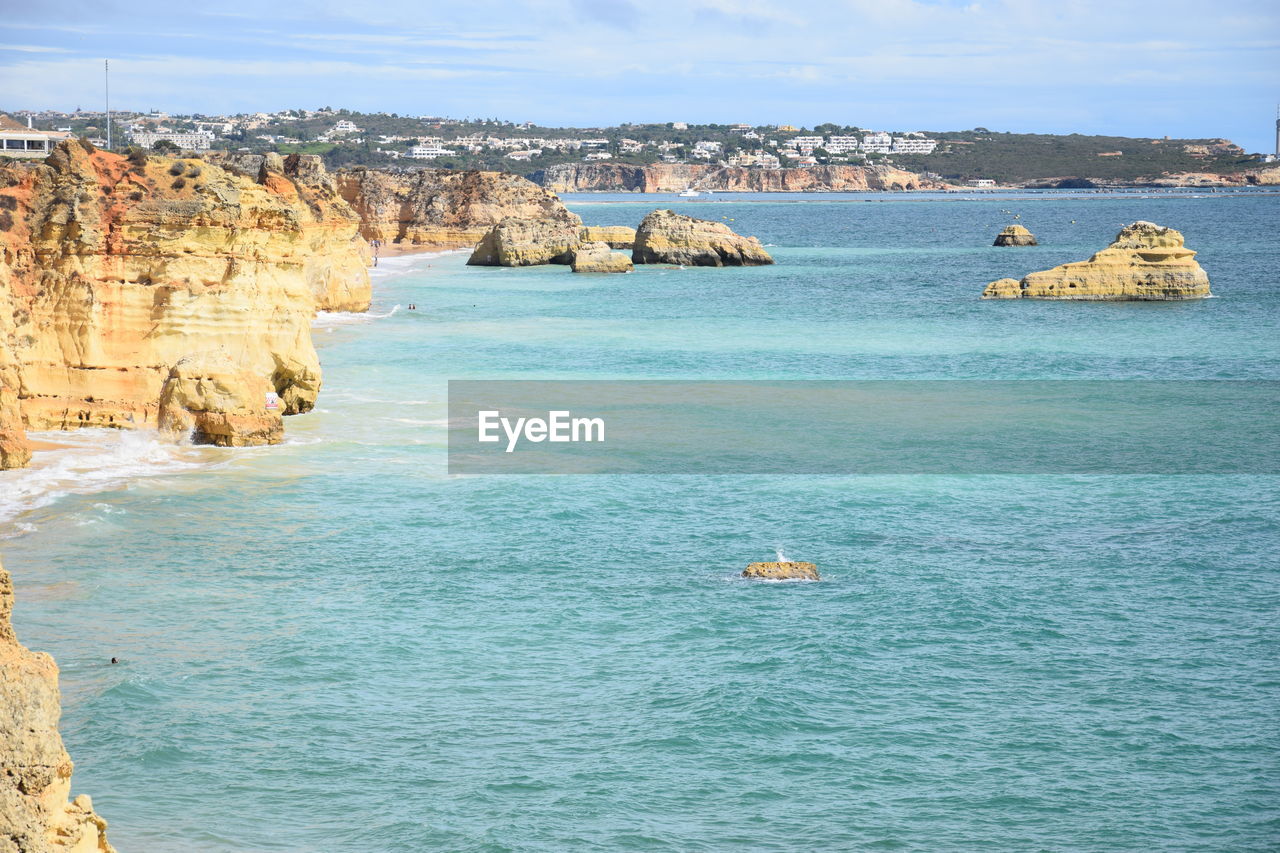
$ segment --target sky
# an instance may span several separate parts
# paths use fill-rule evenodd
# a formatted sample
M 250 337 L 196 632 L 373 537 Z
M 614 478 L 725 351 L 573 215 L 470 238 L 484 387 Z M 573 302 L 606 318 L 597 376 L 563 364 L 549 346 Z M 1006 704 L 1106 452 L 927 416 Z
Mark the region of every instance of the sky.
M 982 126 L 998 131 L 1229 138 L 1251 151 L 1272 151 L 1280 90 L 1280 3 L 1275 0 L 1107 0 L 979 0 L 449 0 L 381 0 L 376 4 L 331 0 L 225 0 L 200 6 L 147 0 L 0 0 L 0 109 L 99 109 L 103 102 L 102 60 L 111 59 L 112 105 L 125 109 L 226 113 L 329 106 L 354 110 L 486 118 L 584 127 L 674 121 L 812 126 L 825 122 L 888 130 L 958 130 Z

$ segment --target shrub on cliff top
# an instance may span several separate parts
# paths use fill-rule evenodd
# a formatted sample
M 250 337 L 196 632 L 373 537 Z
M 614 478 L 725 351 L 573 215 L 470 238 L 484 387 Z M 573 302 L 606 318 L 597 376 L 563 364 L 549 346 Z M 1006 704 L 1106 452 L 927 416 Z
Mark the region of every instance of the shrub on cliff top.
M 177 176 L 181 176 L 186 166 L 180 161 L 175 161 L 168 170 L 170 175 Z
M 171 187 L 174 189 L 183 189 L 186 185 L 186 181 L 182 177 L 178 177 L 172 182 Z

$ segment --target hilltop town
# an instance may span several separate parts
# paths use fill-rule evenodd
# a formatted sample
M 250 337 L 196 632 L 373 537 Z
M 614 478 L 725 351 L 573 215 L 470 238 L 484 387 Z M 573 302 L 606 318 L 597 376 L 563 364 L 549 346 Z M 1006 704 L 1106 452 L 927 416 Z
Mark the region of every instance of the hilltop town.
M 926 181 L 983 187 L 1002 185 L 1084 186 L 1152 182 L 1171 175 L 1226 176 L 1257 168 L 1273 158 L 1248 153 L 1227 139 L 1185 139 L 1003 133 L 980 128 L 958 131 L 891 130 L 825 123 L 809 128 L 791 125 L 697 124 L 675 121 L 662 124 L 628 124 L 607 128 L 550 128 L 499 120 L 354 112 L 328 107 L 233 115 L 172 115 L 159 110 L 113 112 L 109 126 L 103 111 L 15 111 L 14 125 L 54 135 L 83 137 L 100 147 L 136 147 L 156 151 L 224 150 L 243 153 L 320 154 L 327 166 L 362 165 L 392 168 L 484 169 L 536 175 L 570 164 L 614 164 L 639 167 L 667 164 L 765 170 L 852 166 L 890 167 L 918 174 Z

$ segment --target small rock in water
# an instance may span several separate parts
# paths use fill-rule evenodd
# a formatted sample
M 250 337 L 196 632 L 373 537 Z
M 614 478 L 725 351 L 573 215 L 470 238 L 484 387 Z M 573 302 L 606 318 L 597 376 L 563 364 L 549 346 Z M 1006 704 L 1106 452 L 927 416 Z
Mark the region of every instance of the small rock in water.
M 809 562 L 789 561 L 783 562 L 772 561 L 768 562 L 758 562 L 749 564 L 742 574 L 742 577 L 751 578 L 782 580 L 800 579 L 805 580 L 821 580 L 816 565 Z
M 1034 246 L 1038 244 L 1034 235 L 1022 225 L 1013 224 L 1006 227 L 995 237 L 994 246 Z

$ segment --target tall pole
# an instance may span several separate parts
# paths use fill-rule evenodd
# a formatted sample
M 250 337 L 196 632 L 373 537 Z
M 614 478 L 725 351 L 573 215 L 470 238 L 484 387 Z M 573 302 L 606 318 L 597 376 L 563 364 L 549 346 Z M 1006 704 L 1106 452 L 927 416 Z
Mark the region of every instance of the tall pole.
M 104 60 L 105 103 L 106 107 L 107 150 L 112 150 L 112 139 L 111 116 L 109 94 L 109 60 Z

